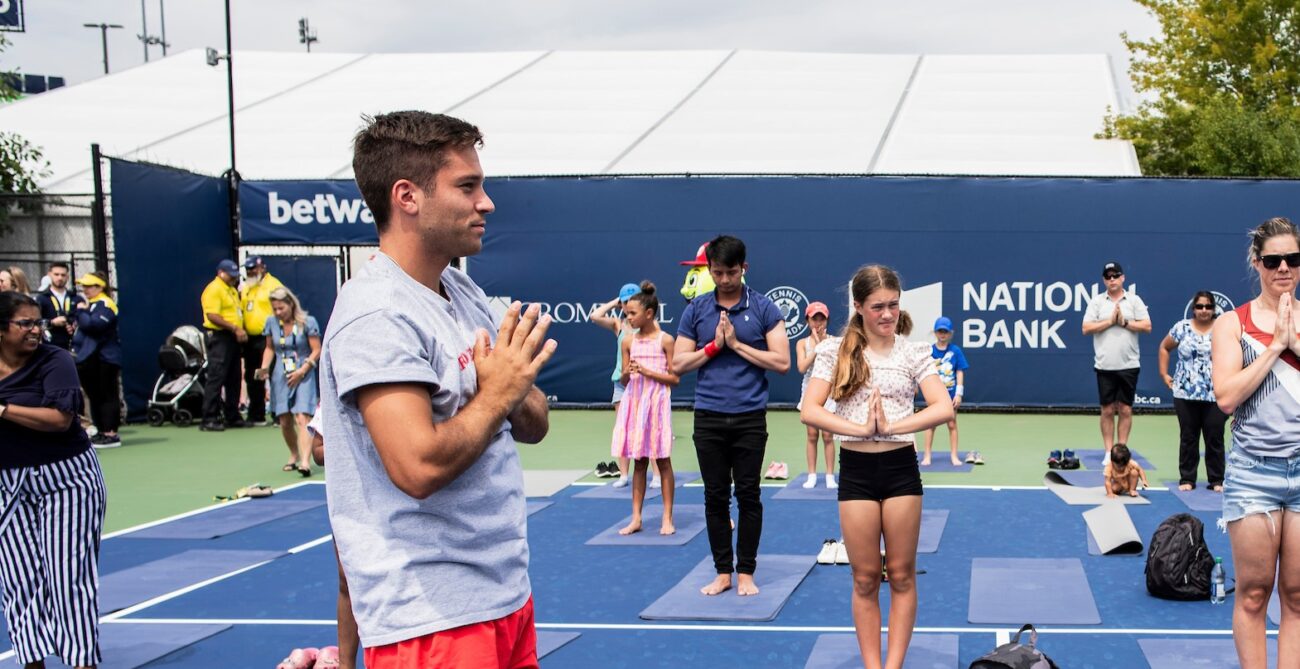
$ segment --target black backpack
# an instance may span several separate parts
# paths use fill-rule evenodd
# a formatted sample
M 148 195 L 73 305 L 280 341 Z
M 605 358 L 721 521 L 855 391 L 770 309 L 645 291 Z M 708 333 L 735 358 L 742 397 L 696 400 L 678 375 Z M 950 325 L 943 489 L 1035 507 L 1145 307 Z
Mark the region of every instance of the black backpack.
M 1059 669 L 1057 664 L 1035 647 L 1037 635 L 1033 625 L 1025 624 L 1010 642 L 999 646 L 991 652 L 972 663 L 969 669 Z M 1026 644 L 1021 645 L 1020 636 L 1026 631 L 1030 631 L 1030 641 Z
M 1149 546 L 1145 572 L 1147 589 L 1151 595 L 1165 599 L 1188 601 L 1208 599 L 1214 559 L 1204 539 L 1203 523 L 1196 517 L 1186 513 L 1172 515 L 1162 522 L 1153 535 Z

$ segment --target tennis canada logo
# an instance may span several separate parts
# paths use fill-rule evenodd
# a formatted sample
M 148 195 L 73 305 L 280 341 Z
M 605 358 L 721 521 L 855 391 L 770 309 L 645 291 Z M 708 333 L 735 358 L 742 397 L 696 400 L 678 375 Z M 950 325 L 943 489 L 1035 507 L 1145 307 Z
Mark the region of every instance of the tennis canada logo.
M 798 289 L 787 286 L 778 286 L 768 291 L 765 296 L 773 302 L 780 312 L 786 324 L 786 333 L 788 338 L 793 339 L 804 334 L 808 329 L 804 315 L 809 302 L 806 296 Z

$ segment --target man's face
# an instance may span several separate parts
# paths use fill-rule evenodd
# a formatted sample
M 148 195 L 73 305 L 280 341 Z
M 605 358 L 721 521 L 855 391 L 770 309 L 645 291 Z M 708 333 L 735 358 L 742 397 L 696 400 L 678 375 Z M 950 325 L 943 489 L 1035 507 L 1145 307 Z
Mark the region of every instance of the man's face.
M 238 275 L 233 275 L 223 270 L 218 270 L 218 277 L 230 286 L 235 286 L 238 281 Z
M 495 206 L 484 190 L 484 175 L 475 147 L 448 150 L 446 163 L 436 172 L 432 191 L 420 191 L 421 202 L 419 218 L 423 238 L 429 249 L 438 255 L 455 258 L 476 255 L 481 251 L 487 215 L 494 211 Z
M 744 273 L 747 268 L 747 262 L 740 265 L 726 266 L 709 262 L 709 273 L 715 284 L 717 293 L 725 295 L 732 295 L 740 291 L 743 284 Z
M 66 286 L 70 275 L 65 267 L 51 267 L 48 273 L 52 286 L 59 290 L 63 290 Z
M 1103 274 L 1103 278 L 1108 293 L 1114 293 L 1123 289 L 1124 279 L 1124 274 L 1120 272 L 1110 270 Z
M 267 269 L 262 265 L 256 265 L 250 268 L 246 268 L 245 273 L 247 277 L 250 281 L 255 282 L 260 279 Z

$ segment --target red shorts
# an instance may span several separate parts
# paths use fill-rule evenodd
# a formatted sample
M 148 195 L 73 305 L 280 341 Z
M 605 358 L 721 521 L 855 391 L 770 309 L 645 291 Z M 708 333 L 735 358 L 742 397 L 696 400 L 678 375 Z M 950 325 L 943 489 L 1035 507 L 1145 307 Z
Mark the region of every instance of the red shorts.
M 364 662 L 367 669 L 409 669 L 426 668 L 477 669 L 534 669 L 538 667 L 533 602 L 531 596 L 522 608 L 497 620 L 482 622 L 442 631 L 392 644 L 364 649 Z

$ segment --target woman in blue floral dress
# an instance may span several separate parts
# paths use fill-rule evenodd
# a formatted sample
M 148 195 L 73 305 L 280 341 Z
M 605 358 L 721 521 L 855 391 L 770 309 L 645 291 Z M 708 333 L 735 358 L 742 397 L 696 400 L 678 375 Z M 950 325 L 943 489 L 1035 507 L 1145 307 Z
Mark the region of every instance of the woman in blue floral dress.
M 1173 390 L 1175 408 L 1180 427 L 1179 465 L 1180 471 L 1179 490 L 1190 490 L 1195 487 L 1200 460 L 1199 437 L 1204 436 L 1207 481 L 1210 489 L 1221 493 L 1225 468 L 1224 433 L 1227 416 L 1217 407 L 1211 375 L 1211 332 L 1217 313 L 1216 301 L 1210 291 L 1198 291 L 1192 301 L 1192 317 L 1176 323 L 1162 342 L 1159 353 L 1159 367 L 1164 383 Z M 1171 351 L 1177 350 L 1177 359 L 1173 376 L 1168 371 Z

